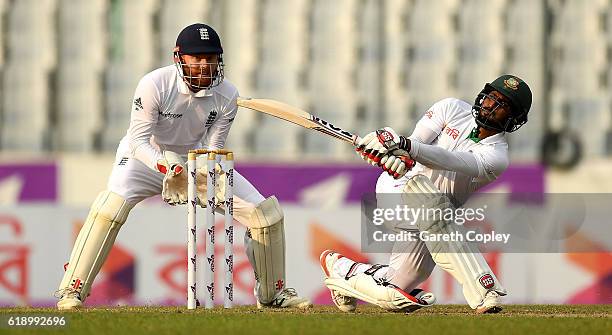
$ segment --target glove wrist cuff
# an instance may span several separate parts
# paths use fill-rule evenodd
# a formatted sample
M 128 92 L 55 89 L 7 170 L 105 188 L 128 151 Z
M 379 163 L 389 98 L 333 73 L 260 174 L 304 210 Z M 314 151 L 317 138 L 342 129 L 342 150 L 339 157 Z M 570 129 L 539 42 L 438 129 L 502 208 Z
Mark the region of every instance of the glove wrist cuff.
M 409 153 L 410 153 L 411 146 L 411 142 L 410 139 L 409 139 L 404 136 L 399 136 L 399 142 L 398 147 L 403 150 L 404 150 Z

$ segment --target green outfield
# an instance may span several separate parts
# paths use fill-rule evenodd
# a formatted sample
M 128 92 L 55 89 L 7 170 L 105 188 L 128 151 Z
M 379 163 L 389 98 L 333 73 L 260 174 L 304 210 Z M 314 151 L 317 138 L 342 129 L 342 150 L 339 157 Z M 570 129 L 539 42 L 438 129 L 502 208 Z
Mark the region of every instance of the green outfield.
M 468 307 L 452 305 L 436 306 L 410 314 L 387 313 L 365 305 L 358 307 L 358 312 L 350 314 L 340 312 L 333 307 L 318 306 L 306 311 L 257 310 L 253 307 L 242 307 L 226 310 L 219 308 L 209 311 L 202 309 L 189 311 L 182 307 L 143 307 L 93 308 L 78 312 L 68 312 L 60 313 L 52 309 L 14 308 L 0 309 L 0 318 L 4 324 L 0 326 L 0 334 L 55 334 L 59 333 L 82 334 L 128 334 L 132 335 L 143 334 L 293 334 L 373 334 L 382 335 L 434 333 L 443 334 L 491 334 L 495 333 L 516 334 L 612 334 L 612 305 L 585 305 L 577 306 L 541 305 L 518 305 L 506 306 L 504 312 L 494 315 L 475 315 Z M 6 323 L 8 316 L 51 314 L 66 317 L 69 323 L 63 328 L 33 328 L 9 327 Z

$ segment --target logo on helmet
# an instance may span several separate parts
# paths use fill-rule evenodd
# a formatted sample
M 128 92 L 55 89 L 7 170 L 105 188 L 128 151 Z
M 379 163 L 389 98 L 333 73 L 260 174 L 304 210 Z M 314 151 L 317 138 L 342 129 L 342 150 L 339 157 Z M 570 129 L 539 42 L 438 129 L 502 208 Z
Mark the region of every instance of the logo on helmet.
M 504 83 L 505 87 L 513 90 L 517 90 L 519 85 L 519 83 L 517 79 L 513 77 L 509 77 L 511 78 L 504 80 Z
M 201 28 L 197 29 L 199 30 L 201 40 L 209 40 L 209 34 L 207 28 Z

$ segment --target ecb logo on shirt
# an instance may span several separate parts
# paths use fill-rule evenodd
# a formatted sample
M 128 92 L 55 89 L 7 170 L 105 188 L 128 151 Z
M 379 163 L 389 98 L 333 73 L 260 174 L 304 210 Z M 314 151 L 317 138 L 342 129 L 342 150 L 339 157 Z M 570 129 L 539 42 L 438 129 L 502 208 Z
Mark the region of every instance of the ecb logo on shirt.
M 213 124 L 217 117 L 218 113 L 214 108 L 209 114 L 205 124 L 205 128 L 207 128 L 211 126 Z
M 143 109 L 142 101 L 140 97 L 138 97 L 138 98 L 134 100 L 134 104 L 136 112 L 137 111 L 139 111 Z

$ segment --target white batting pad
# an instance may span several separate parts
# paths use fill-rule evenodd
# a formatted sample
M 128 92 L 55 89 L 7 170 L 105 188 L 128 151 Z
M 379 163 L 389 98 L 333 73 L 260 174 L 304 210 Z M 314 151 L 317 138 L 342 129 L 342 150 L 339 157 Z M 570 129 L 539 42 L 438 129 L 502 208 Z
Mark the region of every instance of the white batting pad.
M 251 216 L 249 227 L 251 238 L 247 246 L 247 253 L 254 267 L 257 282 L 255 290 L 259 302 L 263 304 L 268 304 L 274 299 L 276 294 L 285 288 L 285 243 L 283 214 L 277 199 L 273 196 L 268 198 L 256 207 Z

